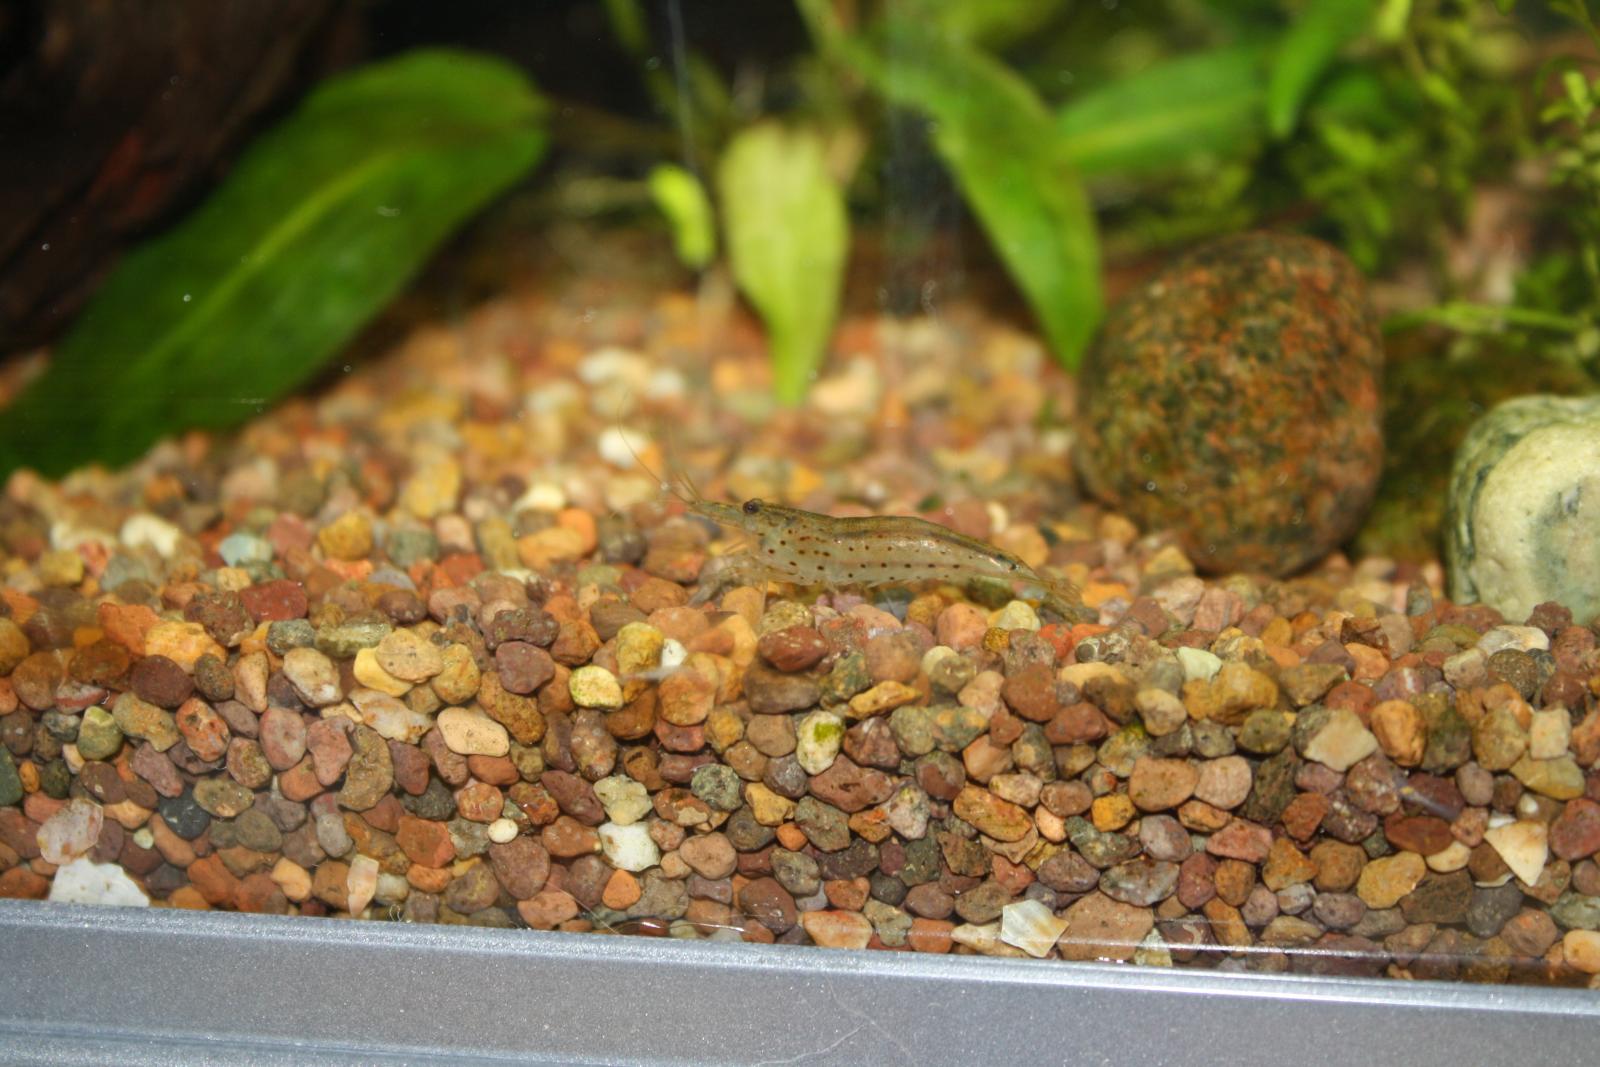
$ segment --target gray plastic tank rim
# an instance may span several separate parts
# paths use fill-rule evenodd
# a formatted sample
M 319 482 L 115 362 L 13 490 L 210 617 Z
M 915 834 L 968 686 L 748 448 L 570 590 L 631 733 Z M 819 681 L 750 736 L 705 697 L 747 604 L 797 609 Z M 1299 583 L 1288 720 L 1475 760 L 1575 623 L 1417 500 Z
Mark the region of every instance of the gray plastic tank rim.
M 1291 1048 L 1298 1066 L 1391 1058 L 1402 1040 L 1408 1065 L 1514 1061 L 1585 1063 L 1600 1021 L 1600 997 L 1587 990 L 1288 976 L 1238 975 L 1120 966 L 702 942 L 0 901 L 0 1061 L 54 1063 L 540 1062 L 735 1063 L 944 1063 L 1010 1057 L 1080 1063 L 1193 1063 L 1202 1049 L 1226 1050 L 1229 1063 L 1280 1063 Z

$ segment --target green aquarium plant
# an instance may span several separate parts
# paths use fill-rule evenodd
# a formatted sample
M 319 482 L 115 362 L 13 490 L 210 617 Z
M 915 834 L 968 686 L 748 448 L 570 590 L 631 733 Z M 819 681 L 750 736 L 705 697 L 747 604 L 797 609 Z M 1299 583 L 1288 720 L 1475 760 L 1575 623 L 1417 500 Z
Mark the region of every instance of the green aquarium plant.
M 842 191 L 827 170 L 824 142 L 815 132 L 766 122 L 742 131 L 730 143 L 720 159 L 717 176 L 732 273 L 741 290 L 760 313 L 768 329 L 777 399 L 786 404 L 799 403 L 822 355 L 836 317 L 848 243 L 848 224 Z
M 16 397 L 0 419 L 0 473 L 25 465 L 55 477 L 85 462 L 128 463 L 161 436 L 194 427 L 216 429 L 238 424 L 313 375 L 415 274 L 435 248 L 483 205 L 533 167 L 546 149 L 545 104 L 521 72 L 497 60 L 457 51 L 425 50 L 361 68 L 321 84 L 291 116 L 257 140 L 214 194 L 176 227 L 136 249 L 123 260 L 55 351 L 47 370 Z

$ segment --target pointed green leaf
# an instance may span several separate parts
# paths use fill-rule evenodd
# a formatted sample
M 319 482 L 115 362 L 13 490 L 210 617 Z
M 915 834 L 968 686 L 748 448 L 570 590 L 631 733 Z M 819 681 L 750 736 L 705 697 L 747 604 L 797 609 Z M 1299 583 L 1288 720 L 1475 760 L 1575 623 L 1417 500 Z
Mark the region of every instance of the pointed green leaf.
M 144 244 L 122 261 L 55 352 L 47 371 L 11 404 L 0 421 L 0 471 L 27 464 L 52 477 L 91 460 L 117 465 L 131 460 L 161 436 L 191 427 L 222 428 L 242 421 L 310 376 L 407 282 L 433 249 L 465 219 L 534 164 L 545 147 L 543 103 L 522 74 L 500 61 L 458 52 L 429 50 L 404 55 L 325 82 L 288 118 L 253 144 L 219 189 L 176 228 Z
M 780 402 L 793 405 L 801 400 L 822 359 L 837 313 L 850 234 L 843 192 L 826 167 L 824 140 L 810 130 L 787 130 L 775 122 L 764 122 L 740 132 L 730 143 L 718 166 L 717 185 L 730 264 L 736 283 L 761 316 L 767 328 L 774 366 L 775 391 Z
M 1376 0 L 1310 0 L 1285 36 L 1272 61 L 1267 90 L 1268 127 L 1275 137 L 1284 138 L 1295 128 L 1306 99 L 1341 49 L 1363 31 L 1372 19 Z
M 1169 60 L 1075 97 L 1057 112 L 1057 128 L 1064 138 L 1065 149 L 1081 175 L 1090 178 L 1106 174 L 1137 175 L 1168 173 L 1200 157 L 1234 159 L 1250 151 L 1260 136 L 1265 48 L 1246 44 Z
M 1016 284 L 1021 289 L 1059 359 L 1075 368 L 1093 333 L 1101 311 L 1098 238 L 1089 200 L 1051 115 L 1023 79 L 993 57 L 976 48 L 913 23 L 895 22 L 875 46 L 848 41 L 841 50 L 892 103 L 929 115 L 933 145 L 950 170 Z
M 674 164 L 660 164 L 652 169 L 647 178 L 647 184 L 652 197 L 669 223 L 677 256 L 685 265 L 694 270 L 705 269 L 715 253 L 715 226 L 711 204 L 700 180 L 691 172 Z

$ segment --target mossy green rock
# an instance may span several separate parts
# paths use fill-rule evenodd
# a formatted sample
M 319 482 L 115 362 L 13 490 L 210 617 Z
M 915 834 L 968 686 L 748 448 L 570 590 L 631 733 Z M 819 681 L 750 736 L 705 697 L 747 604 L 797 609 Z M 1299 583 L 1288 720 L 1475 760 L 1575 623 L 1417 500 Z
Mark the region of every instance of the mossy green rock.
M 1241 570 L 1288 574 L 1323 556 L 1354 533 L 1371 503 L 1382 467 L 1380 333 L 1360 273 L 1340 252 L 1315 240 L 1291 235 L 1251 233 L 1227 237 L 1192 251 L 1137 289 L 1113 310 L 1081 370 L 1079 467 L 1090 490 L 1147 528 L 1175 530 L 1195 565 L 1210 572 Z
M 24 791 L 20 776 L 10 751 L 0 747 L 0 807 L 14 805 L 20 801 Z
M 1571 610 L 1575 619 L 1585 623 L 1600 614 L 1600 397 L 1528 396 L 1500 404 L 1474 426 L 1460 446 L 1452 473 L 1447 524 L 1447 554 L 1452 598 L 1462 602 L 1481 601 L 1499 610 L 1508 620 L 1520 622 L 1541 602 L 1557 601 Z
M 86 761 L 109 760 L 123 747 L 124 736 L 111 713 L 102 707 L 96 706 L 87 709 L 83 715 L 76 742 L 79 753 Z

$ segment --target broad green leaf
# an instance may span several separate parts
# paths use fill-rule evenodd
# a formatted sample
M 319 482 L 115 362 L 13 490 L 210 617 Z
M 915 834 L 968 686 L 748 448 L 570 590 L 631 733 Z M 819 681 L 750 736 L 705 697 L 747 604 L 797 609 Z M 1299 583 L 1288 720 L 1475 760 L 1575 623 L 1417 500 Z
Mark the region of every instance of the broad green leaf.
M 802 399 L 823 357 L 836 318 L 849 239 L 844 194 L 827 169 L 824 140 L 811 130 L 788 130 L 774 122 L 762 122 L 735 135 L 718 165 L 717 185 L 730 264 L 735 281 L 765 322 L 774 365 L 775 392 L 781 403 L 796 404 Z
M 705 269 L 715 253 L 715 225 L 711 204 L 702 184 L 692 172 L 673 164 L 661 164 L 652 169 L 646 181 L 653 199 L 669 223 L 677 256 L 687 266 L 695 270 Z
M 1092 177 L 1109 174 L 1138 175 L 1169 173 L 1198 158 L 1230 159 L 1248 154 L 1260 136 L 1264 47 L 1247 44 L 1165 61 L 1075 97 L 1057 112 L 1057 126 L 1067 153 L 1082 176 Z
M 11 404 L 0 421 L 0 471 L 26 464 L 54 477 L 84 462 L 125 463 L 164 435 L 189 427 L 222 428 L 242 421 L 310 376 L 405 284 L 439 242 L 482 205 L 532 166 L 545 148 L 542 101 L 521 73 L 499 61 L 453 51 L 425 50 L 366 67 L 322 84 L 289 118 L 254 143 L 218 190 L 178 226 L 127 255 L 56 350 L 47 371 Z
M 1069 368 L 1076 366 L 1092 335 L 1101 311 L 1098 239 L 1090 203 L 1051 115 L 1026 83 L 989 54 L 914 24 L 897 22 L 891 25 L 887 48 L 881 39 L 874 47 L 851 41 L 841 50 L 891 102 L 929 115 L 932 144 L 952 173 L 1012 277 L 1022 291 L 1056 353 Z
M 1295 127 L 1306 99 L 1342 47 L 1361 33 L 1372 19 L 1376 0 L 1310 0 L 1284 37 L 1271 63 L 1266 99 L 1269 130 L 1278 139 L 1287 136 Z

